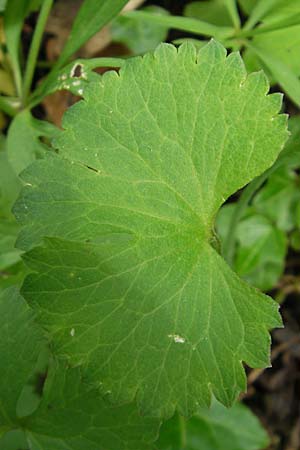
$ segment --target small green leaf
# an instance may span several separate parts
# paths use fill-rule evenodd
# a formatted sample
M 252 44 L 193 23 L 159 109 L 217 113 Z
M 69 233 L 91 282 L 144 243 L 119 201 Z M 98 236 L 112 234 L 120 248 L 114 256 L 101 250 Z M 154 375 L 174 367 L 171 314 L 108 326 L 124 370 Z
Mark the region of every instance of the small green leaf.
M 3 12 L 5 10 L 6 6 L 7 0 L 0 0 L 0 12 Z
M 2 136 L 0 136 L 0 220 L 3 218 L 8 218 L 13 219 L 11 212 L 12 205 L 18 197 L 21 187 L 21 183 L 14 172 L 8 160 L 7 147 L 6 139 Z
M 257 35 L 253 38 L 252 42 L 255 47 L 268 54 L 288 67 L 296 76 L 300 77 L 300 59 L 298 56 L 300 49 L 300 25 L 272 31 Z M 245 56 L 247 60 L 255 58 L 254 65 L 252 60 L 252 68 L 260 68 L 260 62 L 257 58 L 256 54 L 248 49 Z M 280 80 L 271 76 L 271 82 L 280 82 Z
M 52 70 L 34 93 L 30 100 L 30 108 L 39 103 L 45 96 L 59 89 L 65 89 L 70 90 L 78 95 L 81 95 L 82 85 L 73 83 L 80 81 L 84 84 L 84 77 L 78 77 L 82 80 L 74 80 L 72 75 L 69 77 L 70 72 L 75 65 L 81 64 L 81 61 L 75 61 L 63 69 L 61 69 L 68 61 L 73 54 L 89 39 L 119 13 L 129 0 L 102 0 L 101 4 L 92 0 L 84 0 L 76 17 L 70 34 L 67 42 L 57 62 Z M 83 63 L 89 68 L 89 59 Z M 91 59 L 91 65 L 95 68 L 93 64 Z M 97 67 L 101 67 L 100 63 Z
M 219 26 L 231 26 L 231 21 L 230 16 L 227 8 L 223 1 L 224 0 L 207 0 L 205 1 L 198 1 L 192 2 L 187 4 L 184 10 L 184 16 L 194 18 Z
M 185 420 L 176 415 L 162 426 L 159 439 L 157 445 L 159 450 L 260 450 L 264 448 L 268 445 L 269 441 L 267 434 L 257 419 L 247 407 L 240 403 L 234 404 L 232 408 L 228 409 L 216 402 L 214 402 L 210 410 L 203 409 L 195 416 L 189 420 Z
M 297 204 L 300 200 L 299 177 L 296 173 L 284 167 L 283 167 L 271 175 L 265 187 L 263 187 L 254 199 L 253 204 L 254 208 L 260 213 L 265 215 L 275 223 L 279 229 L 290 232 L 296 223 L 295 209 Z
M 44 236 L 50 236 L 42 247 L 37 247 L 27 254 L 26 261 L 37 273 L 27 277 L 23 290 L 27 300 L 38 313 L 39 319 L 53 338 L 56 354 L 68 355 L 73 364 L 82 364 L 85 375 L 104 392 L 110 389 L 113 402 L 131 401 L 136 395 L 143 412 L 170 417 L 176 407 L 182 414 L 190 414 L 198 410 L 198 404 L 209 404 L 211 392 L 224 404 L 230 405 L 245 386 L 245 376 L 241 361 L 256 367 L 269 365 L 269 328 L 281 325 L 275 302 L 240 280 L 215 250 L 213 226 L 217 211 L 227 198 L 274 163 L 287 138 L 286 117 L 276 114 L 281 106 L 281 95 L 267 95 L 268 85 L 263 73 L 247 75 L 240 56 L 234 53 L 226 57 L 226 50 L 219 44 L 212 41 L 197 53 L 193 45 L 184 45 L 177 49 L 164 43 L 152 54 L 126 61 L 119 73 L 109 72 L 86 88 L 83 100 L 69 110 L 64 119 L 64 130 L 56 141 L 59 153 L 32 165 L 22 176 L 27 185 L 15 208 L 16 215 L 24 227 L 18 241 L 20 246 L 30 248 L 39 244 Z M 71 340 L 69 331 L 76 328 L 76 337 Z
M 292 248 L 296 251 L 299 251 L 300 249 L 300 231 L 299 229 L 292 231 L 290 238 L 290 244 Z M 300 216 L 300 212 L 298 207 L 298 216 Z
M 162 25 L 141 20 L 134 20 L 120 14 L 112 23 L 110 29 L 113 41 L 125 44 L 134 54 L 142 54 L 148 51 L 155 49 L 157 45 L 166 39 L 168 32 L 168 28 Z M 168 11 L 160 7 L 154 6 L 147 6 L 142 11 L 150 12 L 156 14 L 168 15 Z
M 69 64 L 62 69 L 52 72 L 48 76 L 45 80 L 35 91 L 30 100 L 30 106 L 31 108 L 41 102 L 43 98 L 50 94 L 59 90 L 67 90 L 73 93 L 74 95 L 83 96 L 84 90 L 87 84 L 95 79 L 96 74 L 92 71 L 96 68 L 104 67 L 117 68 L 122 66 L 124 62 L 124 59 L 118 58 L 111 58 L 99 57 L 101 58 L 83 59 L 78 59 Z
M 138 10 L 140 11 L 130 11 L 124 14 L 127 17 L 131 18 L 135 20 L 140 20 L 147 21 L 151 23 L 163 26 L 167 28 L 173 28 L 188 32 L 216 38 L 217 39 L 221 39 L 231 37 L 235 30 L 231 27 L 225 26 L 218 26 L 208 22 L 198 19 L 186 17 L 170 15 L 171 16 L 164 15 L 160 15 L 147 12 Z
M 12 430 L 8 432 L 1 438 L 0 439 L 0 450 L 29 450 L 28 447 L 28 443 L 25 434 L 22 430 Z
M 256 212 L 252 208 L 248 208 L 242 219 L 237 226 L 236 233 L 237 246 L 233 263 L 233 267 L 237 273 L 251 284 L 265 291 L 274 287 L 282 274 L 284 269 L 284 265 L 287 248 L 287 239 L 285 233 L 274 226 L 274 224 L 266 217 Z M 224 205 L 219 212 L 217 222 L 217 229 L 220 236 L 223 240 L 226 238 L 232 215 L 235 211 L 235 204 Z
M 17 414 L 18 410 L 17 405 L 24 388 L 32 375 L 37 363 L 38 357 L 46 344 L 40 330 L 35 324 L 33 314 L 15 288 L 10 288 L 0 293 L 0 343 L 1 361 L 0 382 L 2 387 L 0 394 L 0 435 L 10 430 L 26 431 L 29 449 L 34 448 L 38 450 L 59 450 L 72 448 L 72 450 L 135 450 L 141 449 L 150 450 L 158 432 L 159 421 L 154 419 L 145 419 L 139 415 L 135 405 L 125 405 L 118 407 L 112 407 L 109 402 L 109 392 L 106 393 L 106 398 L 101 398 L 99 392 L 86 385 L 79 369 L 69 369 L 67 364 L 54 362 L 50 365 L 50 369 L 43 392 L 42 399 L 36 411 L 30 417 L 21 417 Z M 8 450 L 9 447 L 4 447 L 5 442 L 14 449 L 14 442 L 23 442 L 23 435 L 19 432 L 14 434 L 4 435 L 0 442 L 0 449 Z M 69 336 L 71 340 L 74 336 L 71 329 Z
M 298 77 L 289 66 L 285 64 L 282 60 L 270 53 L 264 48 L 261 48 L 254 42 L 247 44 L 249 48 L 253 51 L 270 72 L 274 78 L 281 86 L 294 103 L 299 106 L 300 104 L 300 81 Z
M 19 230 L 19 226 L 16 222 L 11 212 L 12 207 L 19 194 L 21 187 L 21 183 L 12 169 L 7 159 L 6 142 L 2 136 L 0 139 L 0 291 L 12 283 L 12 281 L 17 281 L 19 272 L 22 273 L 22 265 L 20 262 L 20 258 L 21 252 L 15 248 L 15 243 Z
M 16 413 L 16 408 L 17 402 L 22 390 L 34 368 L 40 351 L 44 343 L 41 331 L 38 329 L 33 320 L 33 314 L 19 294 L 16 288 L 10 288 L 0 292 L 0 349 L 1 359 L 0 382 L 2 387 L 0 393 L 0 431 L 13 429 L 18 419 Z
M 290 136 L 283 149 L 279 156 L 278 161 L 277 159 L 276 164 L 279 167 L 285 166 L 289 168 L 295 168 L 299 167 L 300 155 L 300 116 L 291 116 L 288 123 L 289 124 Z
M 14 248 L 15 241 L 18 234 L 19 228 L 18 224 L 14 221 L 8 219 L 0 218 L 0 272 L 2 272 L 6 269 L 20 261 L 20 250 Z
M 7 151 L 9 163 L 17 175 L 34 161 L 37 159 L 43 158 L 46 152 L 49 151 L 49 146 L 42 142 L 41 138 L 51 139 L 58 134 L 59 129 L 48 122 L 35 119 L 28 110 L 24 110 L 15 117 L 10 126 L 7 139 Z
M 154 441 L 158 435 L 159 420 L 141 417 L 138 413 L 135 405 L 125 405 L 118 407 L 112 407 L 109 402 L 109 393 L 107 393 L 106 398 L 102 398 L 97 390 L 89 388 L 85 383 L 79 368 L 69 369 L 65 363 L 54 363 L 51 367 L 46 382 L 41 403 L 38 409 L 25 423 L 29 444 L 35 444 L 39 450 L 59 450 L 63 449 L 82 450 L 152 450 Z

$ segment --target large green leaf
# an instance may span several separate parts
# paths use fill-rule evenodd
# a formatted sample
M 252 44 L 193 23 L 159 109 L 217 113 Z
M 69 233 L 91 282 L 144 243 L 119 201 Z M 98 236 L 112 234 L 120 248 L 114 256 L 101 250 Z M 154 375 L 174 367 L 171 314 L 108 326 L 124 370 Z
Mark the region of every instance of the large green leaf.
M 260 450 L 264 448 L 268 445 L 268 437 L 258 420 L 242 403 L 236 403 L 232 408 L 228 409 L 216 402 L 214 402 L 210 410 L 205 409 L 201 409 L 198 414 L 187 421 L 177 415 L 163 425 L 161 429 L 159 440 L 157 444 L 159 450 Z
M 27 261 L 38 273 L 28 277 L 23 289 L 24 294 L 53 338 L 56 352 L 68 356 L 73 363 L 83 365 L 85 374 L 116 402 L 130 401 L 136 396 L 144 412 L 170 416 L 176 406 L 183 415 L 196 411 L 199 404 L 209 404 L 211 390 L 222 403 L 230 405 L 245 386 L 245 376 L 241 360 L 254 367 L 269 365 L 269 328 L 280 325 L 276 303 L 244 283 L 233 273 L 215 249 L 213 226 L 215 215 L 226 198 L 274 163 L 287 137 L 286 117 L 276 114 L 281 105 L 281 96 L 277 94 L 267 96 L 268 84 L 262 72 L 247 77 L 240 55 L 233 53 L 227 57 L 224 47 L 213 41 L 196 53 L 195 47 L 187 44 L 178 49 L 164 43 L 154 53 L 128 61 L 119 73 L 109 72 L 85 89 L 85 100 L 78 103 L 65 115 L 63 126 L 65 130 L 56 142 L 60 154 L 34 164 L 23 175 L 26 186 L 14 212 L 24 227 L 18 242 L 22 248 L 34 247 L 45 236 L 53 237 L 27 255 Z M 76 334 L 71 340 L 69 331 L 74 329 Z

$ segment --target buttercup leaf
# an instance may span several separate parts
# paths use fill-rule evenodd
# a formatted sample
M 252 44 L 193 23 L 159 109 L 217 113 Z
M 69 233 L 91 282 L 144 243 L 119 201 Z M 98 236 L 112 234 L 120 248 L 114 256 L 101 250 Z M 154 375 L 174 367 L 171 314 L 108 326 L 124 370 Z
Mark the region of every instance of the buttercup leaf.
M 85 88 L 84 99 L 66 113 L 63 124 L 64 130 L 55 141 L 59 153 L 34 164 L 22 174 L 27 185 L 15 208 L 17 218 L 24 226 L 17 245 L 31 250 L 25 259 L 35 272 L 28 277 L 23 288 L 24 295 L 53 339 L 56 353 L 66 357 L 74 364 L 81 364 L 86 376 L 116 403 L 131 401 L 135 396 L 143 413 L 168 417 L 177 409 L 185 416 L 195 412 L 199 405 L 209 405 L 211 392 L 225 405 L 230 405 L 245 386 L 245 377 L 242 360 L 254 368 L 269 365 L 269 329 L 281 324 L 276 303 L 242 281 L 235 275 L 215 249 L 214 220 L 219 207 L 229 196 L 265 170 L 275 161 L 287 138 L 286 117 L 277 113 L 281 106 L 281 95 L 267 95 L 268 84 L 262 72 L 248 75 L 237 52 L 228 56 L 220 44 L 212 41 L 198 52 L 192 44 L 185 44 L 178 48 L 163 43 L 154 53 L 128 61 L 119 72 L 108 72 Z M 47 235 L 44 245 L 36 248 Z

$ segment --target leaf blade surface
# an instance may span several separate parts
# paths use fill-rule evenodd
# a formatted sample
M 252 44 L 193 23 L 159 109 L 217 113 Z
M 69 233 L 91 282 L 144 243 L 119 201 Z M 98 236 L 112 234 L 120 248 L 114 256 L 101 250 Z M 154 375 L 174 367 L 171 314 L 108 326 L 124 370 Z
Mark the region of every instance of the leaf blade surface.
M 212 41 L 197 54 L 194 46 L 184 45 L 178 51 L 172 46 L 162 45 L 154 54 L 128 61 L 118 74 L 111 72 L 85 90 L 85 100 L 68 111 L 64 123 L 65 130 L 56 141 L 60 154 L 36 163 L 22 177 L 29 183 L 15 209 L 16 214 L 25 227 L 19 239 L 19 246 L 30 248 L 40 243 L 43 236 L 50 236 L 44 247 L 33 249 L 27 256 L 27 263 L 40 274 L 28 276 L 23 291 L 28 301 L 39 313 L 40 320 L 54 337 L 57 352 L 84 366 L 88 377 L 105 392 L 110 391 L 114 402 L 131 401 L 136 395 L 143 410 L 149 414 L 171 416 L 176 406 L 182 414 L 192 414 L 200 404 L 208 404 L 211 390 L 220 401 L 229 406 L 246 384 L 241 360 L 253 366 L 263 366 L 269 363 L 269 328 L 280 325 L 276 304 L 239 280 L 213 248 L 213 225 L 215 214 L 225 199 L 272 164 L 278 155 L 286 138 L 286 117 L 276 115 L 281 103 L 279 95 L 266 96 L 268 86 L 262 73 L 247 76 L 240 58 L 236 53 L 226 58 L 225 48 Z M 77 339 L 70 339 L 70 331 L 75 326 Z

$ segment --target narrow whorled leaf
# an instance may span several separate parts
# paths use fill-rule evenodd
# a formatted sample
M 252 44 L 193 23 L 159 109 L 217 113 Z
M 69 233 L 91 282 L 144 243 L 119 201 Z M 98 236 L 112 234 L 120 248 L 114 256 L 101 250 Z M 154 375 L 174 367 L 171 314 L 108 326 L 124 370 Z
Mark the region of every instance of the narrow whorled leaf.
M 177 16 L 168 16 L 153 14 L 148 12 L 140 11 L 130 11 L 125 16 L 135 20 L 141 20 L 150 22 L 169 28 L 173 28 L 184 31 L 206 36 L 213 37 L 217 39 L 224 39 L 233 35 L 234 31 L 233 27 L 223 26 L 218 26 L 208 22 L 198 19 L 191 18 L 187 17 Z
M 12 67 L 15 78 L 15 81 L 18 93 L 20 94 L 21 90 L 21 71 L 19 53 L 20 53 L 21 33 L 24 19 L 29 11 L 31 4 L 31 0 L 9 0 L 5 6 L 4 19 L 4 28 L 6 43 L 8 49 Z
M 256 4 L 254 6 L 250 16 L 248 20 L 245 25 L 245 29 L 250 29 L 255 25 L 265 16 L 276 7 L 276 5 L 282 0 L 258 0 Z
M 56 67 L 60 67 L 66 63 L 72 55 L 74 53 L 90 38 L 119 13 L 129 0 L 103 0 L 100 2 L 96 2 L 93 0 L 84 0 L 80 9 L 76 17 L 68 40 L 60 56 Z
M 230 15 L 233 25 L 237 28 L 239 28 L 241 24 L 240 18 L 237 6 L 237 0 L 224 0 L 224 2 Z
M 248 15 L 250 14 L 258 0 L 238 0 L 240 6 L 243 12 Z
M 35 324 L 33 320 L 33 314 L 15 288 L 10 288 L 0 292 L 0 352 L 1 356 L 0 371 L 0 383 L 1 387 L 0 394 L 0 433 L 6 430 L 13 429 L 17 421 L 16 408 L 17 402 L 22 390 L 34 368 L 40 351 L 44 343 L 41 331 Z
M 300 62 L 298 56 L 300 49 L 300 25 L 290 27 L 268 32 L 255 36 L 252 41 L 255 46 L 260 50 L 269 54 L 274 58 L 289 68 L 296 76 L 300 76 Z M 259 68 L 261 65 L 260 61 L 252 50 L 248 49 L 244 55 L 244 60 L 246 60 L 246 65 L 255 68 Z M 276 76 L 276 79 L 270 74 L 270 78 L 272 82 L 281 82 Z
M 277 25 L 278 28 L 282 28 L 288 25 L 289 20 L 293 20 L 297 17 L 299 20 L 300 10 L 300 5 L 299 1 L 291 0 L 278 0 L 275 4 L 273 8 L 264 16 L 262 20 L 264 25 Z
M 214 401 L 211 410 L 201 409 L 197 415 L 188 420 L 186 420 L 176 415 L 162 426 L 157 446 L 159 450 L 261 450 L 267 446 L 269 440 L 267 434 L 257 419 L 246 406 L 240 403 L 234 404 L 232 408 L 228 409 Z
M 57 141 L 60 154 L 34 164 L 22 176 L 28 184 L 15 209 L 16 215 L 25 226 L 19 238 L 19 245 L 28 248 L 35 246 L 45 236 L 52 236 L 45 245 L 28 254 L 27 261 L 39 273 L 28 278 L 22 291 L 39 315 L 39 319 L 53 337 L 56 352 L 67 356 L 74 363 L 83 365 L 85 374 L 105 392 L 110 389 L 112 401 L 121 402 L 137 398 L 144 411 L 151 414 L 171 415 L 176 407 L 185 415 L 196 411 L 199 404 L 208 404 L 211 390 L 223 404 L 231 404 L 240 390 L 246 388 L 242 360 L 255 367 L 269 364 L 269 328 L 280 324 L 276 303 L 240 280 L 230 269 L 214 248 L 213 224 L 216 213 L 225 199 L 272 164 L 278 155 L 287 137 L 285 116 L 276 115 L 282 102 L 279 94 L 267 95 L 268 85 L 262 72 L 247 77 L 240 55 L 234 53 L 227 57 L 223 47 L 213 41 L 197 53 L 193 45 L 184 45 L 178 49 L 169 45 L 161 45 L 155 53 L 126 62 L 120 73 L 109 72 L 85 90 L 85 100 L 72 107 L 63 119 L 65 130 Z M 77 331 L 74 339 L 69 338 L 73 327 Z
M 206 1 L 198 1 L 192 2 L 187 4 L 184 10 L 184 16 L 190 17 L 202 20 L 211 23 L 215 25 L 226 26 L 231 26 L 231 21 L 230 16 L 227 8 L 225 4 L 222 0 L 208 0 Z
M 28 447 L 28 443 L 25 434 L 22 430 L 12 430 L 4 434 L 2 438 L 0 438 L 0 450 L 29 450 Z M 34 450 L 36 449 L 31 449 Z
M 93 0 L 84 0 L 76 17 L 70 34 L 67 42 L 54 68 L 37 89 L 30 100 L 31 106 L 39 103 L 44 96 L 56 90 L 64 88 L 72 90 L 72 84 L 75 81 L 82 81 L 84 85 L 84 78 L 79 77 L 82 80 L 69 80 L 69 70 L 72 70 L 72 65 L 65 68 L 62 73 L 61 68 L 66 65 L 72 55 L 90 38 L 99 31 L 121 11 L 129 0 L 102 0 L 100 3 Z M 80 83 L 73 86 L 74 89 L 80 96 L 82 87 Z M 89 60 L 87 60 L 85 65 L 88 66 Z

